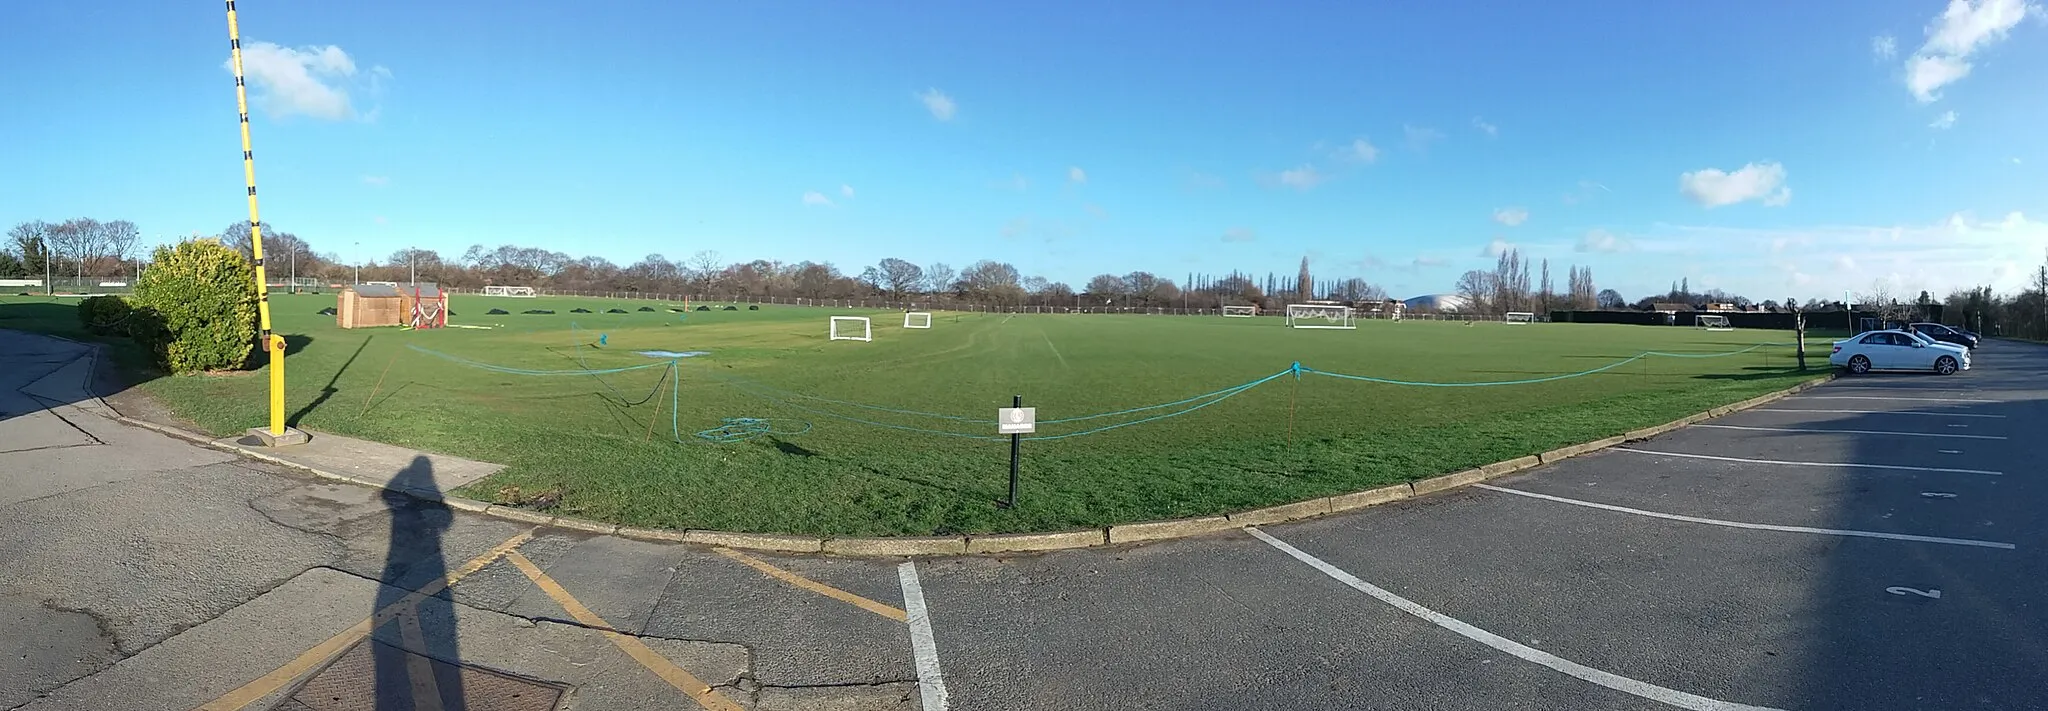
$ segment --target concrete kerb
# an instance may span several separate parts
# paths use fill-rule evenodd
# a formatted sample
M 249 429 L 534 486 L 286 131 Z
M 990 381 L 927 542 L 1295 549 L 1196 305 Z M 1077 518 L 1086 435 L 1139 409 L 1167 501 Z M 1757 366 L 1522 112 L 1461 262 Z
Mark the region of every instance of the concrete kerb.
M 1632 441 L 1648 439 L 1694 423 L 1763 405 L 1826 383 L 1836 376 L 1831 374 L 1789 388 L 1620 435 L 1517 458 L 1428 479 L 1223 515 L 1135 523 L 1061 532 L 945 537 L 825 538 L 808 536 L 626 527 L 449 496 L 425 497 L 423 492 L 404 490 L 409 495 L 437 500 L 450 507 L 508 520 L 655 542 L 686 543 L 750 550 L 874 557 L 906 557 L 1048 551 L 1185 538 L 1247 527 L 1315 518 L 1457 488 Z M 205 436 L 164 425 L 118 415 L 118 421 L 186 441 L 304 471 L 325 478 L 375 488 L 387 488 L 386 484 L 297 464 L 247 448 L 223 444 Z

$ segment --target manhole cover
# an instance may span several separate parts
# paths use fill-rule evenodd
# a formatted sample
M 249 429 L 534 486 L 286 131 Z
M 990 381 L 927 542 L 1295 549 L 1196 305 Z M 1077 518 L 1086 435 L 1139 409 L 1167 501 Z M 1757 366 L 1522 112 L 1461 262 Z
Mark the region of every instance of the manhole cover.
M 276 711 L 437 711 L 463 709 L 470 711 L 554 711 L 564 691 L 563 687 L 479 668 L 435 660 L 371 639 L 359 642 L 303 683 Z M 431 668 L 433 688 L 439 689 L 439 703 L 424 693 L 425 683 L 415 684 L 411 670 Z M 379 667 L 395 677 L 378 683 Z M 427 696 L 428 704 L 416 704 L 416 693 Z

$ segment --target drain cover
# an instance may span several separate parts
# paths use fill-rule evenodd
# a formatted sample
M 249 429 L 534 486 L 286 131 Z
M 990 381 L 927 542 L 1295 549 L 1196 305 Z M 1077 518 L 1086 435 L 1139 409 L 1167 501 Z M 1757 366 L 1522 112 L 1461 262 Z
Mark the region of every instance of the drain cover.
M 551 711 L 556 708 L 564 691 L 563 687 L 466 665 L 450 664 L 418 655 L 373 639 L 360 641 L 306 681 L 275 711 L 438 711 L 462 709 L 469 711 Z M 432 680 L 439 693 L 439 700 L 428 694 L 424 704 L 416 703 L 416 687 L 425 687 L 411 678 L 411 670 L 432 668 Z M 377 676 L 379 667 L 396 676 L 379 685 Z

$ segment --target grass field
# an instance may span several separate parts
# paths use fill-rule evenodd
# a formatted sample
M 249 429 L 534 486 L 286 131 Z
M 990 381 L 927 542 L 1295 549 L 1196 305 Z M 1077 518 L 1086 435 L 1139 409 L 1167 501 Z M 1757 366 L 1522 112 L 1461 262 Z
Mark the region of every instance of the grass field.
M 1021 394 L 1043 422 L 1182 400 L 1285 372 L 1297 361 L 1309 369 L 1393 379 L 1438 382 L 1511 381 L 1590 370 L 1648 351 L 1717 354 L 1791 337 L 1791 333 L 1568 324 L 1361 323 L 1356 331 L 1292 331 L 1278 320 L 1178 316 L 937 314 L 930 330 L 903 330 L 900 313 L 765 306 L 759 311 L 668 312 L 668 304 L 594 299 L 456 296 L 453 323 L 492 326 L 492 330 L 341 330 L 317 311 L 334 303 L 333 295 L 275 296 L 275 324 L 298 348 L 288 360 L 288 405 L 295 425 L 507 464 L 508 470 L 458 493 L 489 500 L 504 485 L 565 491 L 558 513 L 650 526 L 843 535 L 982 533 L 1045 530 L 1240 510 L 1430 476 L 1623 432 L 1785 387 L 1820 373 L 1795 371 L 1789 345 L 1715 358 L 1651 357 L 1587 377 L 1496 387 L 1419 387 L 1289 374 L 1224 398 L 1076 422 L 1040 425 L 1039 436 L 1055 436 L 1184 411 L 1182 415 L 1080 436 L 1024 442 L 1021 506 L 1003 511 L 1009 444 L 994 434 L 994 411 Z M 141 387 L 202 428 L 223 435 L 264 423 L 262 373 L 149 379 Z M 68 308 L 29 299 L 0 299 L 0 327 L 77 333 Z M 738 417 L 767 418 L 780 434 L 720 444 L 694 435 Z M 828 315 L 872 315 L 874 343 L 826 340 Z M 656 367 L 607 375 L 524 376 L 484 369 L 419 350 L 499 367 L 543 371 Z M 709 352 L 679 361 L 680 383 L 671 391 L 664 360 L 638 355 L 639 350 Z M 518 315 L 538 307 L 555 315 Z

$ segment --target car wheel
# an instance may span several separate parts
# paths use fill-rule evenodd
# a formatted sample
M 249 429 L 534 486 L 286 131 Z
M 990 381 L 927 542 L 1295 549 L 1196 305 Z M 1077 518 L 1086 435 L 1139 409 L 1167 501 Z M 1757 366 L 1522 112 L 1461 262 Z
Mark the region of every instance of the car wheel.
M 1866 357 L 1858 355 L 1851 358 L 1848 364 L 1848 371 L 1853 374 L 1867 374 L 1871 369 L 1871 363 Z
M 1955 373 L 1958 369 L 1958 364 L 1955 358 L 1948 356 L 1943 356 L 1938 358 L 1935 364 L 1935 371 L 1940 374 L 1945 375 L 1950 375 Z

